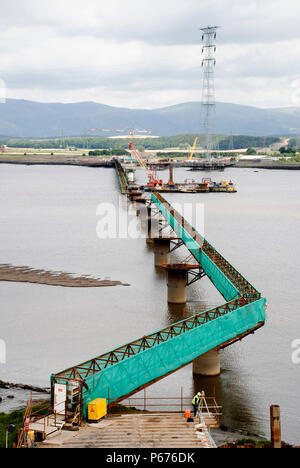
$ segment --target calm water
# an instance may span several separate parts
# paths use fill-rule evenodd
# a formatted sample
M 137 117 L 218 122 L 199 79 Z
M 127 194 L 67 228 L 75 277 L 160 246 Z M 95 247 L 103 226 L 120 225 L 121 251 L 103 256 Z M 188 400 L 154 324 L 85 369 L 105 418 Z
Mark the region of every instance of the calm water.
M 45 386 L 49 385 L 49 375 L 102 353 L 181 319 L 182 310 L 168 307 L 166 301 L 166 278 L 153 267 L 153 253 L 143 239 L 100 240 L 96 234 L 97 217 L 96 210 L 99 203 L 115 201 L 122 214 L 126 208 L 126 198 L 119 199 L 119 190 L 114 170 L 70 167 L 35 167 L 0 165 L 0 262 L 97 276 L 131 283 L 130 287 L 87 289 L 76 289 L 24 284 L 0 283 L 1 304 L 0 337 L 7 343 L 7 365 L 0 365 L 0 379 Z M 281 404 L 283 416 L 283 439 L 295 443 L 300 442 L 300 365 L 291 363 L 292 341 L 300 337 L 299 298 L 300 257 L 299 252 L 300 224 L 300 173 L 296 171 L 261 171 L 233 169 L 223 172 L 210 174 L 216 180 L 232 178 L 237 185 L 238 194 L 205 194 L 187 195 L 173 194 L 168 197 L 171 202 L 203 202 L 205 207 L 205 236 L 268 298 L 269 308 L 267 325 L 261 331 L 222 352 L 222 374 L 220 378 L 203 380 L 192 376 L 191 365 L 147 389 L 149 396 L 178 396 L 182 385 L 187 396 L 203 387 L 209 395 L 215 392 L 219 403 L 223 406 L 223 424 L 269 436 L 269 404 Z M 188 289 L 188 301 L 198 301 L 205 310 L 225 302 L 205 278 Z M 179 168 L 175 173 L 176 180 L 207 177 L 207 173 L 192 173 Z M 139 226 L 140 222 L 133 211 L 129 219 L 133 226 Z M 162 178 L 168 178 L 168 172 L 161 172 Z M 140 171 L 138 176 L 141 180 L 144 174 Z

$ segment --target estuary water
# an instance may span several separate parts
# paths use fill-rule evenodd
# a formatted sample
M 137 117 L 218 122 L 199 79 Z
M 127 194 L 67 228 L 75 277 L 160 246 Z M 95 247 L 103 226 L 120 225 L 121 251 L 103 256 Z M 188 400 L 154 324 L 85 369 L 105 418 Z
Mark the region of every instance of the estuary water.
M 0 321 L 0 339 L 6 342 L 6 364 L 0 364 L 0 380 L 48 387 L 50 374 L 79 363 L 182 319 L 184 313 L 181 309 L 167 306 L 166 274 L 154 268 L 153 251 L 142 238 L 99 239 L 96 231 L 103 205 L 113 203 L 122 217 L 128 208 L 126 198 L 120 196 L 117 178 L 113 169 L 73 167 L 0 165 L 0 263 L 87 275 L 129 283 L 130 287 L 116 287 L 83 289 L 6 282 L 0 283 L 1 306 Z M 195 226 L 204 231 L 207 238 L 268 300 L 268 320 L 264 328 L 222 352 L 222 374 L 219 378 L 201 379 L 192 375 L 192 367 L 188 366 L 147 389 L 148 396 L 179 396 L 182 386 L 186 397 L 203 388 L 208 395 L 215 394 L 219 404 L 223 406 L 223 425 L 269 437 L 269 405 L 281 404 L 283 439 L 291 443 L 300 443 L 300 365 L 292 360 L 293 342 L 300 339 L 299 303 L 300 297 L 300 172 L 232 168 L 224 172 L 202 173 L 178 169 L 174 171 L 176 181 L 193 178 L 211 177 L 215 180 L 233 179 L 239 191 L 235 194 L 172 194 L 167 197 L 171 203 L 204 204 L 204 225 Z M 188 300 L 206 310 L 224 302 L 206 277 L 188 289 Z M 140 224 L 134 206 L 130 206 L 129 224 L 134 232 Z M 160 177 L 167 179 L 169 173 L 163 170 Z M 140 169 L 137 176 L 141 181 L 144 176 Z

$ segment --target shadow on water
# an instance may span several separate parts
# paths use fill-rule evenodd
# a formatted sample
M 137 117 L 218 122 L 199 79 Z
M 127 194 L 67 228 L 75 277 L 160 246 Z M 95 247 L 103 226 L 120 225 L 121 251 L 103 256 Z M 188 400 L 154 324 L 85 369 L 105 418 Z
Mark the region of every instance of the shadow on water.
M 168 304 L 167 307 L 167 325 L 171 325 L 180 321 L 187 317 L 186 313 L 187 309 L 186 304 Z

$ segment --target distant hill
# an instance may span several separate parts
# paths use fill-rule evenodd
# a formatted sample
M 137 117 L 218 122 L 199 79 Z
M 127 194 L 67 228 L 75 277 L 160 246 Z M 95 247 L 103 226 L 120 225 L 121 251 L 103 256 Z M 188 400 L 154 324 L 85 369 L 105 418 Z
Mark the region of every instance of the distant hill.
M 49 103 L 42 103 L 22 100 L 8 99 L 5 104 L 0 104 L 0 138 L 48 138 L 61 136 L 63 130 L 65 136 L 83 136 L 86 128 L 129 128 L 134 124 L 137 128 L 151 129 L 153 135 L 166 136 L 187 133 L 204 133 L 201 124 L 201 102 L 190 102 L 153 110 L 145 110 L 118 108 L 92 102 L 83 102 L 71 104 Z M 294 135 L 300 132 L 300 108 L 262 109 L 254 107 L 225 103 L 217 103 L 216 120 L 214 132 L 220 134 L 238 134 L 254 136 L 269 135 Z M 106 136 L 105 134 L 93 133 L 98 136 Z

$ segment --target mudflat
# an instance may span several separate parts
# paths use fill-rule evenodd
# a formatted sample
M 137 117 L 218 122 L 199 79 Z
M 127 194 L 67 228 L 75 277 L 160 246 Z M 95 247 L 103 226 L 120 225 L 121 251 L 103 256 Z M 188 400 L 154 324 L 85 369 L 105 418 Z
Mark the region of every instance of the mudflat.
M 8 264 L 0 264 L 0 281 L 32 283 L 54 286 L 69 287 L 100 287 L 123 286 L 128 286 L 130 285 L 119 281 L 103 280 L 87 276 L 76 276 L 70 273 L 58 272 L 53 272 L 40 269 L 35 269 L 25 266 L 15 266 Z

